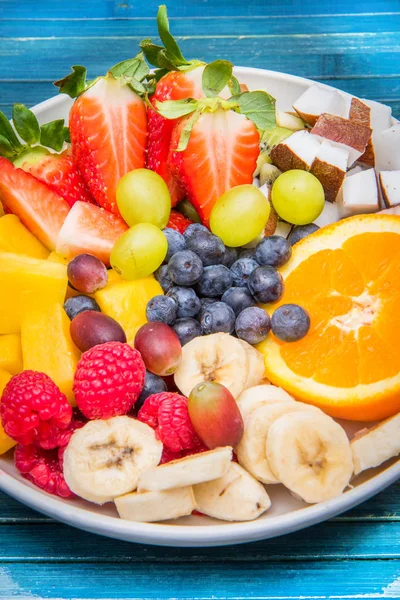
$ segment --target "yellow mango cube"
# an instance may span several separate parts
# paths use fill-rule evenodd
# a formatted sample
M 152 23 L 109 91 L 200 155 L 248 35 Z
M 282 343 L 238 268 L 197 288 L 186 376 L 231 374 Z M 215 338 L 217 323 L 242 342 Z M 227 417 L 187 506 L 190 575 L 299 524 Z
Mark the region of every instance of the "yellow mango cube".
M 46 259 L 49 254 L 49 250 L 24 226 L 16 215 L 10 214 L 0 217 L 0 250 L 29 256 L 40 259 Z
M 156 295 L 163 294 L 163 290 L 153 276 L 150 276 L 145 278 L 131 281 L 122 281 L 119 283 L 113 283 L 96 292 L 94 296 L 102 311 L 113 318 L 121 325 L 125 332 L 128 343 L 132 344 L 137 331 L 141 326 L 147 322 L 146 315 L 146 308 L 148 301 Z
M 16 334 L 8 334 L 4 335 L 0 335 L 0 369 L 7 371 L 13 375 L 21 372 L 23 368 L 21 342 L 20 335 Z
M 70 321 L 61 304 L 57 303 L 43 309 L 35 309 L 27 312 L 22 322 L 21 335 L 22 352 L 24 369 L 29 369 L 44 372 L 56 383 L 72 405 L 76 404 L 72 389 L 74 376 L 80 356 L 80 352 L 73 342 L 70 335 Z
M 7 435 L 4 430 L 0 420 L 0 455 L 3 454 L 13 447 L 17 443 Z M 0 397 L 6 385 L 11 378 L 12 375 L 4 370 L 0 370 Z
M 37 308 L 42 309 L 64 301 L 68 282 L 66 266 L 45 260 L 37 259 L 17 254 L 6 253 L 0 251 L 0 334 L 19 333 L 21 328 L 21 322 L 27 312 Z

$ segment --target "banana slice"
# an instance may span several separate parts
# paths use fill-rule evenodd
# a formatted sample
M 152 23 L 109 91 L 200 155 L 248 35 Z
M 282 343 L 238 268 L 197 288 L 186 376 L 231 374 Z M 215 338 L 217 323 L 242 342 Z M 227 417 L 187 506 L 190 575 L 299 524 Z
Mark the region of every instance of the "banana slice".
M 363 471 L 380 465 L 387 460 L 400 454 L 400 412 L 398 414 L 369 429 L 365 429 L 357 433 L 350 443 L 352 451 L 354 464 L 354 474 L 357 475 Z
M 195 500 L 192 487 L 187 487 L 161 491 L 156 491 L 140 493 L 135 492 L 118 497 L 114 501 L 120 517 L 126 520 L 145 522 L 153 522 L 174 519 L 191 514 L 196 507 Z
M 271 507 L 271 502 L 265 488 L 239 465 L 233 462 L 230 468 L 226 474 L 222 477 L 213 481 L 202 483 L 194 486 L 194 493 L 198 510 L 205 514 L 218 519 L 229 521 L 247 521 L 255 519 Z
M 265 371 L 264 356 L 257 350 L 252 346 L 243 340 L 238 340 L 246 352 L 248 362 L 247 365 L 247 377 L 245 382 L 244 389 L 258 385 L 262 380 L 264 376 Z
M 138 487 L 138 492 L 147 491 L 158 491 L 188 486 L 221 477 L 228 471 L 232 458 L 232 448 L 229 446 L 215 449 L 205 452 L 169 462 L 147 470 L 140 477 Z
M 246 350 L 237 339 L 225 333 L 217 333 L 206 336 L 195 338 L 182 347 L 182 359 L 175 373 L 175 382 L 177 386 L 184 395 L 188 396 L 196 384 L 205 381 L 215 381 L 227 387 L 235 398 L 239 395 L 244 388 L 248 374 L 248 362 Z
M 266 444 L 268 462 L 275 475 L 289 490 L 309 503 L 318 503 L 334 498 L 341 494 L 349 483 L 353 470 L 353 460 L 349 441 L 343 428 L 330 417 L 320 412 L 312 411 L 290 413 L 276 420 L 270 427 Z
M 239 444 L 235 449 L 239 463 L 243 467 L 258 480 L 267 484 L 276 484 L 280 482 L 270 467 L 266 454 L 266 443 L 270 428 L 274 421 L 287 413 L 299 411 L 319 411 L 315 407 L 305 404 L 297 402 L 279 402 L 268 405 L 263 405 L 253 410 L 244 420 L 244 434 Z
M 244 419 L 254 410 L 264 405 L 268 405 L 277 403 L 288 402 L 294 403 L 295 401 L 286 391 L 279 387 L 268 384 L 263 384 L 244 390 L 236 400 L 243 418 Z
M 121 416 L 106 420 L 97 420 L 88 422 L 84 427 L 75 431 L 64 453 L 64 477 L 71 490 L 77 495 L 85 499 L 98 504 L 102 504 L 136 489 L 139 477 L 143 471 L 158 464 L 161 457 L 163 446 L 161 442 L 156 439 L 153 429 L 141 422 L 125 416 Z

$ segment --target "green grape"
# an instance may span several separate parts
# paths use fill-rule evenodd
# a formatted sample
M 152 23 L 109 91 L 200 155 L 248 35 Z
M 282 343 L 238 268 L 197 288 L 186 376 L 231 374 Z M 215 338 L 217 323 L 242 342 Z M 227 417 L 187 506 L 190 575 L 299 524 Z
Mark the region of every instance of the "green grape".
M 182 214 L 193 221 L 197 223 L 201 223 L 201 220 L 199 215 L 193 205 L 187 199 L 183 199 L 176 207 L 176 209 Z
M 226 245 L 232 247 L 240 247 L 254 240 L 264 229 L 268 220 L 270 212 L 270 205 L 267 199 L 259 189 L 250 184 L 244 184 L 230 189 L 221 196 L 212 209 L 210 220 L 210 226 L 211 230 L 215 235 L 219 236 Z
M 161 176 L 150 170 L 142 168 L 131 171 L 122 177 L 119 181 L 116 190 L 116 198 L 118 207 L 123 218 L 129 226 L 133 226 L 139 223 L 150 223 L 160 228 L 164 228 L 167 224 L 169 219 L 171 207 L 171 197 L 167 186 Z
M 301 170 L 290 170 L 280 175 L 273 184 L 271 195 L 272 204 L 281 219 L 296 225 L 304 225 L 313 222 L 321 213 L 324 207 L 325 196 L 323 187 L 318 179 L 309 172 Z
M 131 280 L 145 277 L 156 271 L 163 261 L 167 253 L 168 245 L 167 239 L 160 229 L 152 224 L 144 223 L 133 226 L 121 236 L 114 245 L 111 252 L 110 261 L 111 265 L 124 279 Z

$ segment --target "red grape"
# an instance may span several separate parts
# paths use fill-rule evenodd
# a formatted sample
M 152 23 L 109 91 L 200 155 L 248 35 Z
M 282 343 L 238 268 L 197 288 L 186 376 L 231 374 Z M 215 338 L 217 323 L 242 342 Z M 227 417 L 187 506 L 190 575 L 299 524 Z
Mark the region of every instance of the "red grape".
M 154 374 L 161 376 L 168 376 L 175 372 L 181 360 L 182 350 L 180 342 L 178 337 L 171 327 L 161 322 L 149 322 L 141 327 L 136 334 L 134 344 L 135 348 L 140 352 L 147 369 Z
M 115 341 L 126 343 L 127 339 L 124 331 L 117 321 L 107 315 L 94 311 L 85 311 L 78 314 L 71 322 L 70 327 L 70 331 L 73 342 L 83 353 L 94 346 L 108 342 Z
M 108 281 L 108 274 L 105 265 L 95 256 L 88 254 L 80 254 L 70 261 L 67 268 L 67 275 L 71 286 L 77 290 L 85 294 L 91 294 L 105 286 Z

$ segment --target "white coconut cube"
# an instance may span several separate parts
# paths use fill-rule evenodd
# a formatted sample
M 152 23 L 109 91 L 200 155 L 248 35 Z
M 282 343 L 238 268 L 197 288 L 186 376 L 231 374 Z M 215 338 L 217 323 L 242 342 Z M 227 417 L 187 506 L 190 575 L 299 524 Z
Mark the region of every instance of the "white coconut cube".
M 384 130 L 391 127 L 392 121 L 392 111 L 391 107 L 375 101 L 364 99 L 361 101 L 370 108 L 370 127 L 375 131 L 379 131 Z
M 320 227 L 323 227 L 340 220 L 341 216 L 338 204 L 326 201 L 324 205 L 324 209 L 318 218 L 314 220 L 314 223 Z
M 292 106 L 303 120 L 312 125 L 314 125 L 316 121 L 321 114 L 326 113 L 346 118 L 349 116 L 351 100 L 351 96 L 345 95 L 335 90 L 316 84 L 314 84 L 307 89 L 296 101 Z
M 368 169 L 346 178 L 343 184 L 338 204 L 339 211 L 342 217 L 360 214 L 375 212 L 379 210 L 379 199 L 376 175 L 374 169 Z
M 346 175 L 347 166 L 349 155 L 348 149 L 335 146 L 331 142 L 324 140 L 320 146 L 317 153 L 311 168 L 310 172 L 318 178 L 324 189 L 326 201 L 334 202 L 342 185 L 344 179 Z
M 381 189 L 382 196 L 385 206 L 389 208 L 400 204 L 400 170 L 395 171 L 381 171 L 379 175 L 379 181 Z
M 400 123 L 398 123 L 389 128 L 376 133 L 373 135 L 375 155 L 376 155 L 375 167 L 378 173 L 382 171 L 391 171 L 400 170 Z
M 307 131 L 303 130 L 294 133 L 271 150 L 271 157 L 273 162 L 281 171 L 285 171 L 293 169 L 309 170 L 320 148 L 320 143 L 318 139 Z

